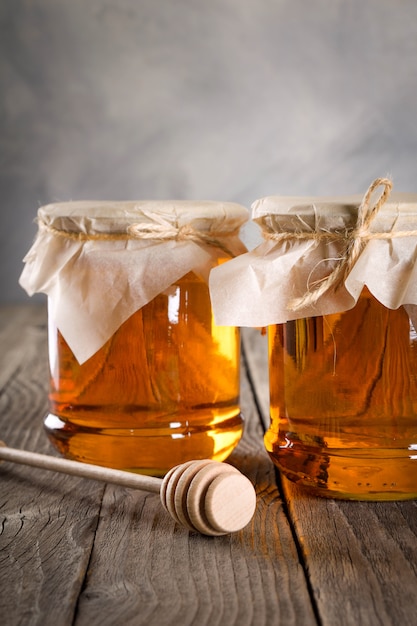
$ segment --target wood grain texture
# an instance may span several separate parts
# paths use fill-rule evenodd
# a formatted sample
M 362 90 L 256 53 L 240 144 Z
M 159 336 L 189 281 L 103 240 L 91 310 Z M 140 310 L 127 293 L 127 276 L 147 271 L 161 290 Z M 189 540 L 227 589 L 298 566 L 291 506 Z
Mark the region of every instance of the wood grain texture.
M 417 577 L 417 507 L 415 502 L 389 502 L 383 503 L 338 501 L 318 498 L 308 495 L 301 489 L 284 479 L 284 489 L 303 557 L 308 564 L 308 571 L 313 592 L 317 600 L 318 609 L 324 626 L 343 626 L 353 624 L 373 625 L 378 624 L 395 626 L 399 624 L 412 626 L 416 623 Z
M 265 429 L 267 429 L 270 421 L 269 410 L 269 387 L 268 364 L 268 342 L 267 329 L 243 328 L 242 333 L 243 355 L 247 368 L 249 378 L 257 407 Z
M 252 522 L 240 532 L 223 537 L 205 537 L 177 526 L 161 505 L 158 495 L 5 463 L 0 466 L 0 625 L 70 626 L 215 625 L 356 626 L 414 626 L 417 595 L 417 502 L 384 503 L 349 502 L 315 498 L 283 478 L 277 487 L 275 470 L 262 444 L 263 431 L 267 418 L 267 389 L 265 369 L 266 343 L 258 331 L 244 331 L 244 353 L 242 377 L 242 408 L 246 424 L 244 437 L 228 461 L 246 474 L 257 489 L 257 508 Z M 46 407 L 47 375 L 45 310 L 41 307 L 0 308 L 0 337 L 3 349 L 0 355 L 0 436 L 12 446 L 54 454 L 43 431 L 42 420 Z
M 99 513 L 103 487 L 95 483 L 3 463 L 0 467 L 0 622 L 2 626 L 71 624 L 78 596 L 89 560 Z M 28 307 L 9 310 L 6 316 L 0 316 L 2 326 L 1 381 L 1 437 L 11 445 L 46 453 L 54 454 L 42 430 L 42 419 L 46 411 L 47 367 L 45 313 L 44 307 Z
M 242 385 L 242 407 L 246 425 L 244 437 L 228 462 L 242 470 L 257 487 L 257 508 L 252 522 L 243 530 L 229 536 L 208 538 L 179 527 L 162 508 L 158 495 L 114 486 L 103 486 L 92 481 L 4 463 L 0 467 L 0 623 L 5 626 L 33 624 L 51 626 L 108 624 L 139 625 L 190 624 L 227 625 L 316 624 L 308 587 L 286 512 L 277 490 L 274 469 L 264 450 L 262 440 L 263 429 L 251 387 L 243 368 Z M 5 313 L 0 308 L 0 333 L 5 349 L 0 355 L 0 369 L 2 373 L 0 435 L 9 445 L 54 454 L 43 432 L 42 419 L 46 409 L 47 376 L 45 311 L 41 308 L 18 307 Z
M 327 499 L 312 496 L 305 490 L 282 477 L 282 488 L 285 506 L 299 546 L 301 559 L 306 571 L 320 622 L 323 626 L 380 625 L 412 625 L 416 624 L 417 580 L 417 502 L 357 502 Z M 268 392 L 262 375 L 253 371 L 265 357 L 265 347 L 263 339 L 256 331 L 250 331 L 245 338 L 246 352 L 256 396 L 260 405 L 266 408 Z M 265 408 L 262 412 L 265 420 L 270 420 L 266 417 Z
M 274 470 L 262 446 L 262 430 L 249 383 L 243 373 L 242 388 L 242 405 L 246 422 L 245 437 L 228 460 L 249 477 L 256 486 L 258 498 L 257 509 L 251 523 L 244 530 L 229 536 L 208 538 L 188 531 L 176 525 L 160 507 L 157 497 L 108 487 L 105 492 L 102 510 L 86 584 L 80 599 L 76 620 L 77 626 L 122 623 L 126 625 L 220 625 L 316 624 L 303 570 L 299 563 L 297 551 L 275 482 Z

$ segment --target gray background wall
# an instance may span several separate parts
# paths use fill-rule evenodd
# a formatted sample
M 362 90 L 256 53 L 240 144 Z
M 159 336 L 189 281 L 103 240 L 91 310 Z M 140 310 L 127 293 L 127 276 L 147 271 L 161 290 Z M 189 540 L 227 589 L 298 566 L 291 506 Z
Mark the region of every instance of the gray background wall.
M 397 191 L 417 191 L 417 1 L 411 0 L 0 0 L 0 196 L 2 225 L 0 235 L 0 299 L 9 302 L 27 299 L 17 282 L 23 258 L 37 230 L 33 222 L 38 207 L 49 202 L 82 199 L 200 198 L 238 201 L 248 206 L 256 197 L 272 194 L 324 194 L 364 192 L 374 177 L 391 173 Z M 256 243 L 257 234 L 249 230 L 245 236 L 250 247 Z

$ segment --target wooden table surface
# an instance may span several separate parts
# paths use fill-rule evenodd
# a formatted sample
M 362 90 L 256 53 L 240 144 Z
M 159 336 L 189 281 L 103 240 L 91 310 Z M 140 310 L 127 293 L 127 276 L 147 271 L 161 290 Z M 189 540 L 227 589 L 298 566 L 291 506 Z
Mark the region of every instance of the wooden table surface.
M 280 481 L 263 447 L 263 430 L 268 421 L 268 395 L 266 339 L 256 331 L 243 331 L 242 384 L 241 403 L 246 422 L 245 436 L 230 458 L 256 485 L 257 507 L 253 522 L 234 535 L 213 538 L 201 536 L 178 527 L 161 507 L 156 495 L 4 462 L 0 468 L 0 622 L 1 626 L 52 625 L 102 626 L 155 625 L 298 625 L 396 625 L 417 625 L 417 502 L 375 503 L 336 501 L 312 497 L 284 479 Z M 10 446 L 56 455 L 43 431 L 42 421 L 47 409 L 47 345 L 46 314 L 43 305 L 0 307 L 0 362 L 1 400 L 0 437 Z

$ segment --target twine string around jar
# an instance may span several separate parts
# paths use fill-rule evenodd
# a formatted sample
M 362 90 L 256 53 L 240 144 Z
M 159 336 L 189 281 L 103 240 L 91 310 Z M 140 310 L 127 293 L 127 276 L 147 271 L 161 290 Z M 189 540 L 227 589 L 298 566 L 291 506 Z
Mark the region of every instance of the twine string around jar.
M 149 239 L 161 241 L 167 240 L 186 241 L 193 241 L 196 243 L 201 243 L 221 249 L 229 256 L 233 257 L 235 256 L 220 239 L 226 236 L 238 235 L 238 229 L 231 231 L 204 232 L 193 227 L 189 224 L 180 225 L 171 223 L 160 215 L 143 210 L 143 214 L 151 220 L 148 222 L 140 222 L 132 224 L 128 227 L 127 232 L 132 238 L 143 239 Z
M 337 263 L 328 276 L 308 284 L 306 293 L 301 297 L 293 299 L 288 305 L 291 310 L 296 311 L 304 307 L 314 305 L 322 295 L 331 290 L 335 291 L 342 286 L 361 254 L 367 242 L 372 239 L 389 239 L 401 237 L 417 236 L 417 230 L 403 231 L 373 232 L 370 227 L 378 213 L 389 197 L 393 185 L 391 180 L 387 178 L 378 178 L 373 181 L 364 195 L 358 210 L 356 223 L 354 227 L 334 231 L 305 229 L 305 223 L 299 217 L 300 229 L 294 232 L 280 232 L 264 229 L 263 234 L 264 238 L 278 242 L 308 240 L 314 241 L 318 243 L 323 241 L 328 244 L 338 242 L 343 246 L 344 252 L 336 259 Z M 382 186 L 382 192 L 374 203 L 371 202 L 375 190 Z
M 71 231 L 55 227 L 38 218 L 38 226 L 40 230 L 46 231 L 54 235 L 75 241 L 104 241 L 151 240 L 160 242 L 173 240 L 178 241 L 192 241 L 196 243 L 211 246 L 222 250 L 227 255 L 231 257 L 236 256 L 221 240 L 226 237 L 237 236 L 239 229 L 204 232 L 195 228 L 190 223 L 180 226 L 165 219 L 156 213 L 142 210 L 142 214 L 150 220 L 146 222 L 131 223 L 123 232 L 95 232 Z

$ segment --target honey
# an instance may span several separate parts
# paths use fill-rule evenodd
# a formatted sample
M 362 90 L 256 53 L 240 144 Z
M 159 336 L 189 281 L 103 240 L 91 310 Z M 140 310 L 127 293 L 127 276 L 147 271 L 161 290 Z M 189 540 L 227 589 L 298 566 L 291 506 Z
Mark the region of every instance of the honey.
M 399 500 L 417 497 L 417 333 L 404 307 L 394 310 L 388 309 L 375 299 L 366 288 L 354 308 L 341 313 L 295 320 L 270 326 L 269 333 L 270 399 L 271 425 L 265 436 L 265 445 L 274 462 L 287 477 L 319 495 L 356 499 Z
M 247 209 L 237 204 L 220 202 L 168 201 L 89 202 L 77 201 L 48 205 L 38 210 L 38 235 L 26 258 L 20 282 L 29 294 L 43 291 L 48 297 L 50 388 L 49 412 L 44 421 L 46 431 L 53 444 L 66 458 L 160 477 L 174 466 L 193 459 L 225 460 L 242 437 L 243 422 L 239 404 L 240 337 L 238 328 L 215 324 L 208 285 L 210 271 L 247 250 L 239 238 L 239 230 L 248 217 Z
M 270 424 L 264 438 L 266 448 L 273 461 L 285 476 L 315 495 L 360 500 L 398 500 L 417 499 L 417 194 L 391 193 L 393 185 L 389 178 L 376 178 L 363 195 L 326 197 L 270 196 L 255 201 L 252 206 L 252 218 L 260 227 L 264 241 L 254 249 L 213 270 L 210 281 L 212 304 L 218 323 L 268 328 L 269 344 Z
M 222 460 L 228 456 L 241 437 L 242 427 L 239 405 L 239 331 L 232 327 L 219 327 L 214 324 L 207 284 L 193 273 L 189 273 L 131 316 L 102 348 L 81 366 L 63 338 L 52 324 L 49 332 L 51 373 L 50 412 L 45 422 L 50 439 L 65 456 L 87 462 L 161 476 L 172 466 L 191 459 L 206 458 Z

